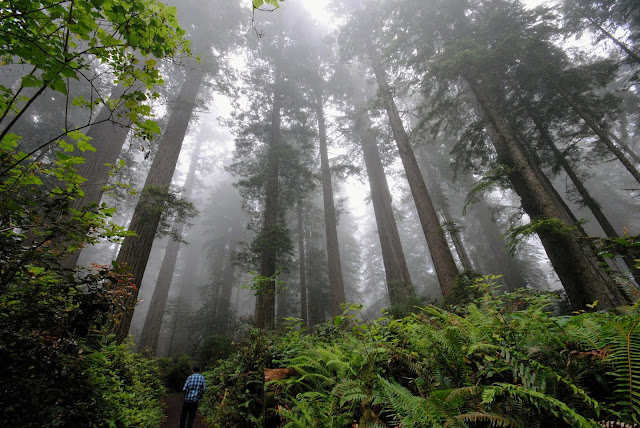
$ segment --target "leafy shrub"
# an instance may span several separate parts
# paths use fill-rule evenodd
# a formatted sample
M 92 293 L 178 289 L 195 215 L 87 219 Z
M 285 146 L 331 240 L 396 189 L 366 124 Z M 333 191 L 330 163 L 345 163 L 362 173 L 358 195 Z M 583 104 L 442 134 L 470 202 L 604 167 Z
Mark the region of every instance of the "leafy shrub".
M 219 360 L 227 357 L 230 355 L 232 348 L 231 349 L 232 340 L 230 337 L 223 335 L 209 335 L 203 341 L 199 351 L 200 358 L 199 359 L 203 366 L 207 367 L 215 365 Z
M 11 426 L 20 420 L 20 426 L 99 426 L 109 410 L 103 407 L 94 409 L 92 396 L 103 394 L 101 390 L 93 391 L 94 386 L 90 378 L 93 369 L 92 356 L 108 344 L 101 339 L 105 326 L 116 312 L 115 308 L 127 294 L 126 285 L 121 286 L 119 281 L 112 282 L 118 276 L 108 268 L 102 267 L 81 277 L 67 277 L 62 272 L 29 265 L 14 277 L 12 283 L 0 296 L 0 341 L 2 348 L 0 355 L 0 425 Z
M 272 338 L 258 330 L 253 330 L 246 342 L 237 346 L 236 350 L 229 359 L 221 361 L 215 369 L 204 373 L 207 383 L 207 392 L 202 400 L 201 411 L 205 418 L 215 426 L 264 427 L 263 411 L 264 405 L 264 382 L 263 375 L 265 364 L 265 355 Z
M 638 423 L 640 364 L 640 306 L 636 306 L 608 313 L 587 313 L 569 316 L 552 316 L 549 310 L 557 303 L 554 295 L 527 292 L 495 293 L 491 276 L 476 282 L 482 297 L 451 312 L 429 305 L 403 318 L 384 318 L 369 324 L 345 323 L 345 316 L 338 317 L 332 327 L 321 328 L 319 335 L 292 331 L 280 338 L 260 338 L 262 343 L 233 357 L 245 362 L 224 361 L 209 376 L 217 391 L 204 406 L 210 420 L 217 426 L 256 426 L 259 421 L 266 427 L 387 426 L 419 427 L 550 426 L 596 427 Z M 263 367 L 287 367 L 290 376 L 269 382 L 259 391 Z M 247 355 L 263 358 L 262 364 L 252 365 L 246 362 Z
M 165 386 L 172 391 L 182 391 L 186 378 L 192 374 L 193 362 L 190 356 L 186 355 L 182 355 L 180 356 L 174 356 L 170 358 L 161 358 L 157 360 L 159 368 L 160 376 Z
M 89 396 L 85 400 L 90 403 L 88 407 L 91 417 L 86 426 L 105 427 L 157 427 L 164 417 L 160 399 L 164 394 L 165 390 L 159 375 L 158 368 L 153 360 L 147 359 L 131 351 L 127 345 L 116 345 L 112 343 L 107 345 L 99 351 L 92 352 L 85 358 L 84 373 L 88 380 L 89 388 L 86 392 Z

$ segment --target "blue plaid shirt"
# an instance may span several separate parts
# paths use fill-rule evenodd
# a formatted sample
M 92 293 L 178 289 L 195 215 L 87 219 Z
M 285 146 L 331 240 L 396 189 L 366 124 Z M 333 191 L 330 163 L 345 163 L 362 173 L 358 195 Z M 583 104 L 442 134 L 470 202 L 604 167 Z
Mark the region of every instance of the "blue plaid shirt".
M 206 387 L 205 381 L 205 377 L 199 373 L 195 373 L 188 377 L 183 388 L 185 402 L 195 402 L 200 400 L 204 394 Z

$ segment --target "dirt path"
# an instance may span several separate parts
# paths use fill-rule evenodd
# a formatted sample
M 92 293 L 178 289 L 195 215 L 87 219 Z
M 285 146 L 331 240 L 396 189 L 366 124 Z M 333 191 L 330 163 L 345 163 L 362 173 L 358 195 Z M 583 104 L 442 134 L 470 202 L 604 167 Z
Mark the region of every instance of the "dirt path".
M 166 415 L 167 417 L 160 427 L 161 428 L 179 428 L 180 424 L 180 416 L 183 403 L 183 397 L 181 393 L 167 395 L 162 401 L 167 404 Z M 192 428 L 212 428 L 206 424 L 198 411 Z

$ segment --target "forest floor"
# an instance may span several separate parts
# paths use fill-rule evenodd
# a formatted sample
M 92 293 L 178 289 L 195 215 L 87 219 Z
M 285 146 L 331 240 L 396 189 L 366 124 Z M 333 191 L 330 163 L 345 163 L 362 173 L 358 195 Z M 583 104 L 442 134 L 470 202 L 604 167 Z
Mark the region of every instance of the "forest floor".
M 161 425 L 160 428 L 178 428 L 180 425 L 180 416 L 183 403 L 183 397 L 182 393 L 175 393 L 167 396 L 162 400 L 166 405 L 166 418 Z M 199 411 L 194 422 L 193 428 L 212 428 L 206 424 Z

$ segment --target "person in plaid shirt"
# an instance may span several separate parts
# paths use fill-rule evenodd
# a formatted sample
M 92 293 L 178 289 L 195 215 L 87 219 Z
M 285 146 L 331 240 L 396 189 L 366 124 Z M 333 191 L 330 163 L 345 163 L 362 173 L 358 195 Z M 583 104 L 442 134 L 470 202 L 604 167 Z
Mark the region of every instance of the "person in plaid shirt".
M 188 377 L 183 388 L 184 398 L 180 421 L 180 428 L 184 428 L 185 424 L 185 420 L 188 414 L 188 419 L 187 428 L 192 428 L 199 402 L 203 396 L 206 389 L 205 377 L 199 373 L 200 369 L 198 366 L 193 366 L 193 374 Z

